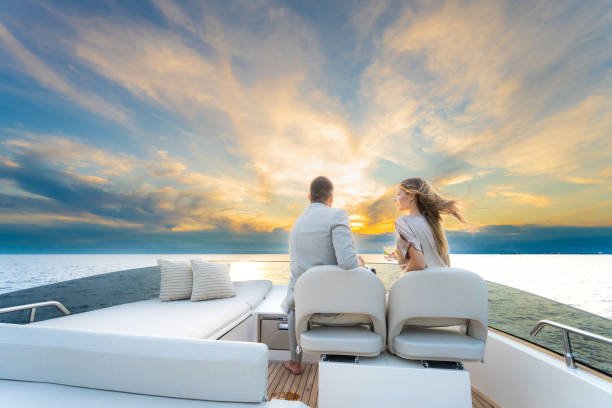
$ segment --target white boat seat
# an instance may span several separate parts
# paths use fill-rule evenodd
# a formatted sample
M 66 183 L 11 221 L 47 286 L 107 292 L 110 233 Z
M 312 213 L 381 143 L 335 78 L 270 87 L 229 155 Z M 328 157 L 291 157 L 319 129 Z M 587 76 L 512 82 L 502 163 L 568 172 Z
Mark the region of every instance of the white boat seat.
M 358 326 L 349 327 L 345 326 L 332 327 L 330 326 L 315 327 L 301 334 L 301 347 L 311 352 L 324 354 L 347 355 L 374 356 L 379 355 L 383 340 L 381 335 L 371 331 L 368 327 Z
M 406 359 L 421 360 L 456 361 L 476 361 L 481 360 L 485 342 L 462 333 L 458 330 L 451 330 L 443 328 L 427 328 L 405 327 L 400 334 L 393 339 L 395 354 Z
M 334 265 L 324 265 L 311 268 L 299 277 L 296 283 L 294 295 L 295 300 L 296 336 L 298 344 L 303 351 L 319 354 L 333 354 L 363 356 L 375 356 L 384 350 L 386 341 L 385 298 L 384 286 L 378 277 L 370 271 L 361 267 L 350 270 L 346 270 Z M 341 318 L 338 326 L 333 326 L 333 318 L 330 325 L 314 326 L 310 320 L 321 314 L 339 314 L 345 316 L 359 317 L 354 321 L 356 326 L 347 325 L 347 320 Z M 363 320 L 371 322 L 370 327 L 362 326 Z
M 483 359 L 488 327 L 488 292 L 484 280 L 475 273 L 460 268 L 434 268 L 407 273 L 395 282 L 389 291 L 387 317 L 388 327 L 388 344 L 390 352 L 406 359 L 445 361 L 477 361 Z M 447 329 L 433 329 L 437 327 L 454 326 L 460 324 L 463 331 Z

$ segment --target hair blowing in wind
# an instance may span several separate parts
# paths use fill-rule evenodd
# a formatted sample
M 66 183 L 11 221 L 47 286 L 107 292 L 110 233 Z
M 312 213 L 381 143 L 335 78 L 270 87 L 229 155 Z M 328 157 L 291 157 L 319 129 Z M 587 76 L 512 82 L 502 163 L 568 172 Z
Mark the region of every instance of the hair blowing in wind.
M 432 230 L 437 247 L 438 252 L 442 259 L 450 266 L 450 261 L 448 253 L 448 244 L 447 239 L 441 224 L 443 214 L 451 215 L 464 224 L 465 220 L 461 213 L 457 201 L 447 199 L 438 194 L 432 186 L 425 180 L 421 178 L 409 178 L 400 182 L 400 188 L 407 192 L 415 194 L 418 209 L 425 218 Z

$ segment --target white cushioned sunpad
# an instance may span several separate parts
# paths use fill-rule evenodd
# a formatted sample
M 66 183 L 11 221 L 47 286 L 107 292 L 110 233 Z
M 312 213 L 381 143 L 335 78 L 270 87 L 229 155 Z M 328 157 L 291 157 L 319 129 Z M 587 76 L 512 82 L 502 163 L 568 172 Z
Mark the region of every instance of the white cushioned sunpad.
M 249 281 L 234 281 L 234 285 L 237 295 L 234 299 L 243 301 L 249 305 L 251 309 L 255 309 L 267 295 L 272 287 L 272 282 L 268 280 L 251 280 Z
M 345 355 L 350 355 L 373 356 L 380 354 L 383 341 L 382 336 L 363 327 L 342 327 L 320 326 L 301 333 L 300 338 L 300 344 L 303 350 L 308 352 Z
M 199 339 L 176 339 L 96 332 L 25 325 L 0 324 L 0 379 L 43 382 L 105 390 L 178 398 L 242 402 L 260 402 L 265 399 L 266 391 L 268 359 L 267 347 L 263 344 Z
M 4 380 L 0 380 L 0 394 L 4 403 L 11 407 L 34 407 L 57 408 L 77 407 L 98 408 L 118 407 L 125 408 L 247 408 L 308 408 L 304 404 L 298 401 L 273 400 L 266 402 L 254 403 L 220 402 L 173 398 L 99 390 L 54 384 Z
M 393 339 L 393 345 L 397 355 L 409 359 L 418 359 L 442 361 L 460 361 L 479 360 L 482 358 L 485 342 L 481 340 L 468 336 L 456 330 L 450 329 L 405 328 L 402 333 Z
M 257 280 L 253 281 L 237 281 L 233 283 L 237 293 L 236 297 L 195 302 L 188 300 L 162 302 L 158 299 L 135 302 L 63 317 L 32 323 L 37 326 L 69 328 L 88 330 L 99 332 L 132 334 L 162 337 L 195 338 L 209 338 L 247 314 L 263 300 L 272 286 L 271 282 L 266 280 Z

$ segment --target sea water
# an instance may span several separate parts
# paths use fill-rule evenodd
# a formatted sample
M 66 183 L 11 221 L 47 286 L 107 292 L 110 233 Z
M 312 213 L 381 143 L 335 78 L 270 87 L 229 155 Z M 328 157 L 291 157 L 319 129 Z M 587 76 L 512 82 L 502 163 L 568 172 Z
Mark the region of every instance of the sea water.
M 612 320 L 612 255 L 450 255 L 453 266 L 465 268 L 476 272 L 486 280 L 523 290 Z M 116 271 L 157 265 L 157 259 L 200 259 L 231 262 L 231 275 L 234 280 L 257 279 L 270 279 L 276 284 L 286 284 L 289 278 L 288 256 L 284 254 L 254 255 L 237 254 L 233 255 L 189 254 L 106 254 L 84 255 L 77 254 L 55 255 L 0 255 L 0 294 L 28 288 Z M 366 262 L 379 270 L 379 275 L 387 287 L 400 275 L 397 265 L 384 261 L 382 255 L 364 254 Z

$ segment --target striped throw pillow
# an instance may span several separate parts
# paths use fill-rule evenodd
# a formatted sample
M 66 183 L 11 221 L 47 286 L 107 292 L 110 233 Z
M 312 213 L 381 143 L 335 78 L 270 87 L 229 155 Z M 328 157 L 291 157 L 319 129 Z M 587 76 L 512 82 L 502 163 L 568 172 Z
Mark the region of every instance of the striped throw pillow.
M 191 266 L 188 261 L 178 261 L 158 259 L 158 264 L 160 267 L 161 274 L 160 289 L 160 301 L 166 301 L 188 299 L 191 297 L 193 281 Z
M 191 301 L 199 301 L 212 299 L 232 297 L 236 295 L 229 273 L 229 264 L 223 264 L 196 260 L 192 260 L 191 264 L 193 272 L 193 288 L 191 296 Z

